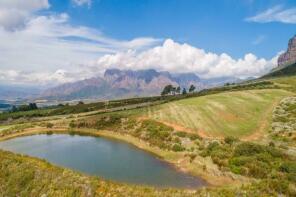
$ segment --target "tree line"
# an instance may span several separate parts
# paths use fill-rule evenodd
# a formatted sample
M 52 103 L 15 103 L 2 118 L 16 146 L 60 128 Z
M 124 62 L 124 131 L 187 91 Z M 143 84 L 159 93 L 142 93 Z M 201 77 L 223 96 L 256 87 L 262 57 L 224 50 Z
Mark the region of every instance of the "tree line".
M 161 96 L 170 95 L 174 95 L 181 94 L 181 88 L 180 86 L 176 87 L 170 84 L 168 85 L 166 85 L 163 89 L 161 93 Z M 189 93 L 195 92 L 193 91 L 197 88 L 193 85 L 190 85 L 190 86 L 188 90 Z M 187 94 L 187 92 L 186 88 L 183 88 L 182 90 L 182 94 Z
M 35 103 L 30 103 L 27 105 L 21 105 L 17 107 L 15 106 L 16 105 L 12 106 L 11 112 L 25 111 L 29 111 L 38 109 L 37 104 Z

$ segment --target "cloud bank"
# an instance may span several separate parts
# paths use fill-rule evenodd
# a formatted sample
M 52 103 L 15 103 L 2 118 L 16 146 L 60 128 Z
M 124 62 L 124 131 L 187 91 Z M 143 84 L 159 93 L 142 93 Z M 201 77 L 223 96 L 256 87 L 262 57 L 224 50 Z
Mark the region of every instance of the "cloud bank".
M 158 46 L 140 53 L 130 50 L 126 52 L 112 55 L 106 55 L 98 59 L 95 68 L 105 69 L 115 67 L 130 69 L 141 69 L 154 68 L 158 70 L 170 71 L 178 73 L 183 72 L 193 72 L 200 76 L 205 78 L 220 77 L 227 77 L 232 76 L 244 78 L 252 76 L 260 76 L 276 66 L 277 56 L 269 60 L 263 58 L 259 58 L 250 53 L 246 54 L 243 58 L 238 59 L 234 59 L 227 54 L 223 53 L 219 55 L 211 52 L 206 52 L 202 49 L 197 48 L 186 44 L 180 44 L 168 38 L 161 46 Z

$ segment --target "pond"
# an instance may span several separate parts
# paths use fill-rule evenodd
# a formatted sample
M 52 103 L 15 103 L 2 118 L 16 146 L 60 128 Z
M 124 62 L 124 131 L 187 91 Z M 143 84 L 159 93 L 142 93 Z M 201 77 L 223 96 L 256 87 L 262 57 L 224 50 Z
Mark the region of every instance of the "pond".
M 207 185 L 202 179 L 179 171 L 171 165 L 159 159 L 153 155 L 130 144 L 117 140 L 102 137 L 82 136 L 78 135 L 58 134 L 48 135 L 47 134 L 36 135 L 20 137 L 0 142 L 0 148 L 6 150 L 44 159 L 54 164 L 72 169 L 84 173 L 91 175 L 96 175 L 107 180 L 160 187 L 195 188 Z

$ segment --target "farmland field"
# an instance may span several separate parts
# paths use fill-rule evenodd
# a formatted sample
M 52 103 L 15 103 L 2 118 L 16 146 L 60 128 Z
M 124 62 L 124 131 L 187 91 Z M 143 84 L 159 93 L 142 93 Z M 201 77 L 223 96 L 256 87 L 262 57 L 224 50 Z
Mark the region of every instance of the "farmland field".
M 144 114 L 148 117 L 178 127 L 182 127 L 190 131 L 197 132 L 203 136 L 212 137 L 234 136 L 238 137 L 242 137 L 250 135 L 256 131 L 267 130 L 269 125 L 271 113 L 274 107 L 282 98 L 291 94 L 283 90 L 251 90 L 249 91 L 243 91 L 222 93 L 200 97 L 185 99 L 157 106 L 147 108 Z

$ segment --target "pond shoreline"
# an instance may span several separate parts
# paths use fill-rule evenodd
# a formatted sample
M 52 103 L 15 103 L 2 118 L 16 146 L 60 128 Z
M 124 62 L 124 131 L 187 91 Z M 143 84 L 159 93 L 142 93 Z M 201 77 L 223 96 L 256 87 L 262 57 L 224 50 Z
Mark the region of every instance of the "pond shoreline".
M 70 129 L 65 127 L 55 128 L 47 128 L 42 127 L 38 128 L 29 128 L 24 130 L 24 131 L 0 137 L 0 141 L 3 141 L 23 136 L 27 136 L 39 134 L 59 134 L 82 135 L 98 137 L 103 137 L 115 140 L 123 141 L 151 154 L 159 159 L 164 162 L 170 165 L 178 171 L 189 174 L 198 178 L 202 179 L 207 185 L 203 187 L 224 186 L 241 186 L 241 180 L 236 180 L 230 177 L 226 176 L 215 176 L 203 171 L 202 169 L 195 170 L 189 167 L 190 165 L 181 166 L 176 159 L 171 157 L 177 157 L 183 156 L 179 153 L 171 152 L 162 150 L 156 147 L 151 147 L 147 142 L 143 141 L 131 136 L 127 135 L 118 134 L 112 131 L 101 130 L 89 129 Z

